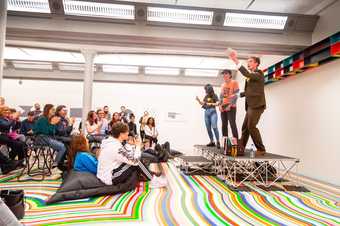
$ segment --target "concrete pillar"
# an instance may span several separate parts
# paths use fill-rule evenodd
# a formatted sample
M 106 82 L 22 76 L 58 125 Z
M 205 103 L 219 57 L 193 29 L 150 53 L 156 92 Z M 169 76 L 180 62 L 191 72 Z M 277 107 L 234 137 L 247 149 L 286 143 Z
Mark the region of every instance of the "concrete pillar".
M 82 117 L 82 131 L 84 134 L 85 130 L 85 124 L 88 112 L 91 110 L 92 106 L 92 93 L 94 74 L 94 60 L 96 53 L 94 50 L 82 50 L 82 53 L 84 57 L 85 61 L 84 75 L 83 92 L 83 96 Z
M 6 36 L 6 32 L 7 16 L 7 1 L 5 0 L 4 1 L 0 1 L 0 97 L 2 94 L 3 77 L 4 59 L 4 52 Z

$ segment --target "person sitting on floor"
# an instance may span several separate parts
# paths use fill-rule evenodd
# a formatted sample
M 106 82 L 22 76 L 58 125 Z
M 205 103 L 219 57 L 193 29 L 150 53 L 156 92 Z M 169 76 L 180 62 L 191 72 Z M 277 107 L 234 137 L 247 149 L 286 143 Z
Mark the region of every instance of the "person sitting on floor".
M 21 166 L 23 161 L 24 160 L 12 160 L 10 159 L 0 151 L 0 167 L 2 174 L 7 174 L 12 171 L 16 169 L 16 168 Z
M 0 144 L 2 144 L 6 145 L 12 149 L 9 153 L 9 155 L 10 159 L 15 160 L 16 157 L 18 157 L 18 160 L 23 160 L 25 157 L 26 152 L 25 151 L 25 143 L 21 141 L 13 139 L 9 135 L 10 130 L 15 126 L 17 122 L 15 120 L 11 120 L 10 117 L 10 110 L 7 106 L 3 106 L 1 107 L 0 108 Z
M 62 170 L 64 169 L 63 164 L 64 159 L 66 155 L 67 150 L 64 144 L 61 142 L 55 139 L 56 131 L 56 126 L 59 122 L 61 118 L 55 115 L 55 110 L 54 105 L 50 104 L 46 104 L 43 109 L 43 113 L 39 118 L 34 125 L 33 130 L 35 132 L 33 133 L 37 135 L 36 144 L 46 145 L 50 146 L 53 150 L 57 151 L 57 154 L 53 166 L 58 166 L 58 168 Z
M 35 117 L 34 117 L 35 115 L 33 111 L 29 111 L 31 112 L 28 112 L 27 117 L 26 119 L 22 121 L 20 131 L 20 133 L 26 136 L 33 135 L 33 128 L 35 121 Z
M 158 131 L 155 124 L 155 119 L 153 117 L 149 117 L 147 121 L 146 126 L 144 128 L 145 135 L 145 139 L 148 139 L 150 142 L 150 146 L 151 146 L 158 143 Z
M 129 150 L 123 146 L 122 142 L 128 140 L 129 129 L 127 125 L 121 122 L 117 122 L 112 125 L 112 130 L 110 136 L 102 141 L 101 152 L 98 159 L 98 167 L 97 176 L 101 181 L 107 185 L 117 184 L 122 183 L 134 174 L 139 174 L 141 169 L 138 165 L 139 165 L 140 161 L 136 158 L 135 159 L 134 153 Z M 164 180 L 159 177 L 153 177 L 151 176 L 154 184 L 164 185 Z M 135 144 L 136 151 L 140 150 L 140 143 L 137 141 Z M 150 171 L 147 176 L 151 175 Z
M 71 138 L 70 148 L 68 154 L 68 169 L 69 171 L 73 169 L 76 171 L 92 173 L 96 175 L 97 174 L 97 170 L 98 162 L 97 157 L 93 154 L 90 151 L 88 142 L 84 135 L 80 134 L 78 135 L 73 135 Z M 97 151 L 97 156 L 100 152 L 101 151 Z

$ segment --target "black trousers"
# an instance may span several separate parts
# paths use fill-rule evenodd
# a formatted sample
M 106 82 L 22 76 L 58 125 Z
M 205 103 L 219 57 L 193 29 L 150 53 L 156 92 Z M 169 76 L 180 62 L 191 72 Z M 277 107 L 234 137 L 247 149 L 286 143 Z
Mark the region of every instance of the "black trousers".
M 158 139 L 147 135 L 145 135 L 145 139 L 148 139 L 150 142 L 150 148 L 154 143 L 157 144 L 158 143 Z
M 245 147 L 248 141 L 250 135 L 255 145 L 255 147 L 259 150 L 264 151 L 266 150 L 264 145 L 262 141 L 261 135 L 257 127 L 257 125 L 259 121 L 264 110 L 263 108 L 257 109 L 253 109 L 248 107 L 244 120 L 242 128 L 241 144 L 244 148 Z
M 228 123 L 229 121 L 230 125 L 232 132 L 233 137 L 237 138 L 238 140 L 238 131 L 236 123 L 236 108 L 231 107 L 230 111 L 225 112 L 221 112 L 222 128 L 222 135 L 225 137 L 229 136 L 228 135 Z
M 18 155 L 18 160 L 24 159 L 25 157 L 25 143 L 21 141 L 15 140 L 14 140 L 10 138 L 4 134 L 1 134 L 0 137 L 0 144 L 2 144 L 6 145 L 11 148 L 11 151 L 9 152 L 9 156 L 13 161 Z

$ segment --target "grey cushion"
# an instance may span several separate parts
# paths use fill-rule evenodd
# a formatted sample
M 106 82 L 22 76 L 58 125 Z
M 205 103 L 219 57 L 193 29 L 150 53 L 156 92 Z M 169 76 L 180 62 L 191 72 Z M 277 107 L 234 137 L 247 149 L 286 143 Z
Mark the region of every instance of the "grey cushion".
M 54 195 L 49 198 L 46 202 L 46 204 L 51 204 L 57 202 L 69 200 L 81 199 L 86 198 L 93 196 L 99 196 L 109 194 L 114 194 L 126 192 L 132 190 L 136 187 L 138 181 L 138 177 L 137 172 L 130 177 L 123 183 L 115 185 L 106 185 L 97 178 L 94 174 L 83 172 L 74 171 L 72 170 L 67 176 L 61 186 Z

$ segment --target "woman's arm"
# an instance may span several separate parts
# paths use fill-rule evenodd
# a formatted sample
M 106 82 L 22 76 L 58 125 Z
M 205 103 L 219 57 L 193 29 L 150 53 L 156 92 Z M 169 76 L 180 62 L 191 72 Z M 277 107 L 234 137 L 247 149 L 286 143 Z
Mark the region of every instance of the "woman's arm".
M 86 129 L 88 134 L 90 134 L 94 132 L 98 129 L 98 125 L 94 123 L 92 126 L 88 123 L 90 122 L 86 122 Z

